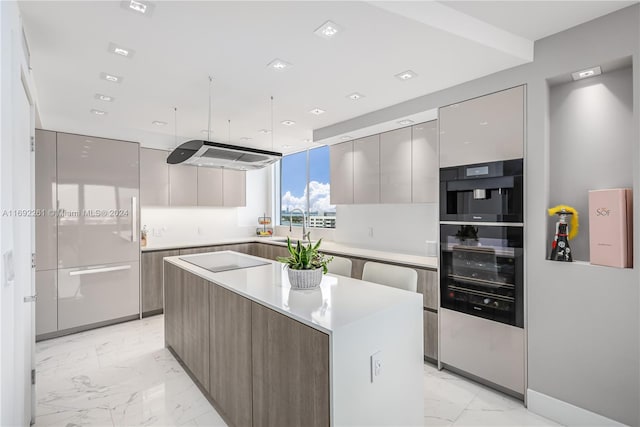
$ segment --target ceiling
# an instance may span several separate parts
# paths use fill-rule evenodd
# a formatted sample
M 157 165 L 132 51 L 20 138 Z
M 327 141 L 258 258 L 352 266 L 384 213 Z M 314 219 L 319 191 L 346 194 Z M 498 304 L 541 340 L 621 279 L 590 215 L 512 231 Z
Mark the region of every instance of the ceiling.
M 22 1 L 20 5 L 30 49 L 41 127 L 48 129 L 136 141 L 147 147 L 168 148 L 175 146 L 174 105 L 177 109 L 177 142 L 206 137 L 200 131 L 208 127 L 208 75 L 213 76 L 212 140 L 290 153 L 312 145 L 313 130 L 533 60 L 533 41 L 633 3 L 610 1 L 531 2 L 380 2 L 306 1 L 292 2 L 156 1 L 149 17 L 130 10 L 120 1 L 77 2 L 45 1 Z M 342 30 L 330 41 L 313 33 L 328 19 L 338 24 Z M 111 42 L 135 52 L 129 59 L 107 51 Z M 271 69 L 266 65 L 276 57 L 293 65 L 282 72 Z M 274 134 L 260 134 L 259 129 L 271 129 L 270 96 L 274 96 Z M 418 76 L 405 82 L 393 76 L 406 70 L 413 70 Z M 99 78 L 102 72 L 124 77 L 121 83 L 112 83 Z M 97 93 L 114 97 L 113 103 L 95 99 Z M 355 102 L 346 96 L 355 91 L 365 96 Z M 315 107 L 326 111 L 321 116 L 309 113 Z M 93 108 L 107 112 L 101 117 L 90 112 Z M 296 121 L 292 127 L 280 123 L 285 120 Z M 153 125 L 153 121 L 168 122 L 165 126 Z

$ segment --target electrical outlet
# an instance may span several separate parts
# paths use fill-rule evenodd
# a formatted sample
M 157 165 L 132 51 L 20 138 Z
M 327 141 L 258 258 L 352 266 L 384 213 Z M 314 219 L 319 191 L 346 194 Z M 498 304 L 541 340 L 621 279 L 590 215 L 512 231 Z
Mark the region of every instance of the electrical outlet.
M 377 351 L 370 356 L 371 381 L 373 384 L 377 378 L 382 374 L 382 366 L 383 364 L 381 351 Z

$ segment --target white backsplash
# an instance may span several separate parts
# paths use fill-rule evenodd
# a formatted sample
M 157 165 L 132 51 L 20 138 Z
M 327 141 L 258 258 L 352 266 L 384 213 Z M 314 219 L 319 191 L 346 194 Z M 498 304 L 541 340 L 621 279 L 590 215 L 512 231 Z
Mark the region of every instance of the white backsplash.
M 336 228 L 333 234 L 335 242 L 361 248 L 426 256 L 431 254 L 427 253 L 427 241 L 437 241 L 439 219 L 437 202 L 428 204 L 410 204 L 344 205 L 339 205 L 337 209 Z
M 205 242 L 219 239 L 254 236 L 257 225 L 258 217 L 269 211 L 270 200 L 269 191 L 269 185 L 271 174 L 270 168 L 247 172 L 246 206 L 238 208 L 177 207 L 141 207 L 141 227 L 146 225 L 148 232 L 148 244 L 157 245 L 200 241 Z

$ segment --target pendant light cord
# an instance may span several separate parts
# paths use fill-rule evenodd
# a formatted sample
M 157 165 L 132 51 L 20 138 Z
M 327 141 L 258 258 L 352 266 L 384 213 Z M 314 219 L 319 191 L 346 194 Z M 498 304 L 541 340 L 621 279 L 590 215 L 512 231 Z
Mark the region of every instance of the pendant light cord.
M 274 102 L 274 97 L 270 95 L 270 103 L 271 123 L 271 146 L 272 152 L 274 149 L 274 106 L 273 108 Z
M 173 148 L 177 148 L 178 147 L 177 132 L 177 107 L 174 107 L 174 143 L 175 147 Z
M 209 95 L 208 116 L 208 123 L 207 140 L 211 142 L 211 125 L 212 105 L 212 78 L 213 77 L 209 76 Z

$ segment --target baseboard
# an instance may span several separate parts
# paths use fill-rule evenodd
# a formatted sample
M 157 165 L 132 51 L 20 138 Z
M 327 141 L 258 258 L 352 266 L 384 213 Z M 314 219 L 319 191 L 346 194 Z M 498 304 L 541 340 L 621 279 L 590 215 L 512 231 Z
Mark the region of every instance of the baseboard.
M 566 402 L 527 388 L 527 406 L 530 411 L 566 426 L 624 426 L 624 424 Z

